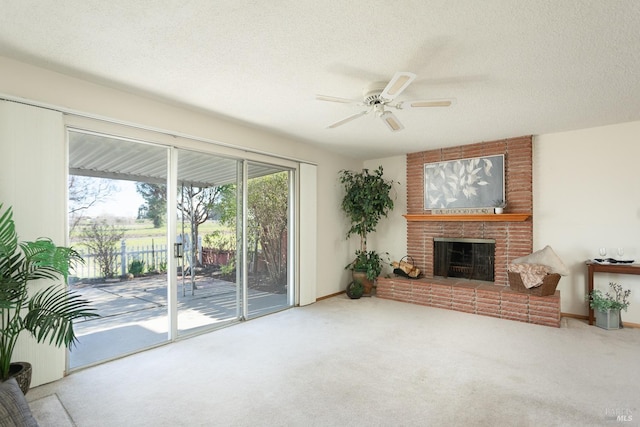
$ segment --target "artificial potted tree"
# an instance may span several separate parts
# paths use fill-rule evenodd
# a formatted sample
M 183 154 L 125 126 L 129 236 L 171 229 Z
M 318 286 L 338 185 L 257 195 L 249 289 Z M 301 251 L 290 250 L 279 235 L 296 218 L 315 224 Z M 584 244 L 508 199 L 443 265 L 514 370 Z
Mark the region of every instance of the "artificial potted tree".
M 28 391 L 31 379 L 31 365 L 27 362 L 11 362 L 18 336 L 25 330 L 39 343 L 47 342 L 55 345 L 68 347 L 77 340 L 73 327 L 73 320 L 80 318 L 86 318 L 99 316 L 89 304 L 77 294 L 69 291 L 62 283 L 66 284 L 69 273 L 75 262 L 82 262 L 80 255 L 71 248 L 56 246 L 49 238 L 40 238 L 35 241 L 23 242 L 19 243 L 10 207 L 4 212 L 0 203 L 0 382 L 15 377 L 24 394 Z M 54 282 L 49 286 L 35 292 L 28 285 L 35 280 Z
M 593 290 L 587 297 L 591 308 L 594 310 L 596 319 L 596 326 L 606 329 L 620 329 L 622 326 L 621 316 L 620 314 L 621 310 L 627 310 L 629 303 L 628 298 L 630 294 L 631 290 L 623 290 L 621 285 L 612 282 L 608 284 L 614 294 L 608 292 L 604 293 L 597 289 Z
M 340 181 L 345 191 L 341 206 L 350 221 L 351 225 L 346 236 L 358 235 L 360 239 L 360 247 L 356 252 L 356 258 L 345 267 L 353 271 L 353 280 L 363 284 L 365 295 L 370 295 L 375 280 L 381 273 L 384 261 L 382 255 L 372 250 L 367 250 L 367 235 L 375 230 L 381 218 L 388 215 L 395 205 L 390 195 L 394 181 L 383 179 L 383 166 L 379 167 L 371 172 L 367 169 L 357 172 L 346 170 L 340 171 Z

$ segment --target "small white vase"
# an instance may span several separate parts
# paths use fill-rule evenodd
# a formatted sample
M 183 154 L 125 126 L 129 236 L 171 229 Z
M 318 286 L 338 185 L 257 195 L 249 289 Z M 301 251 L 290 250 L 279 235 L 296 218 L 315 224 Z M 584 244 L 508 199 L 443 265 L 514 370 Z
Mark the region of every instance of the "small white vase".
M 494 208 L 495 215 L 496 214 L 502 214 L 503 212 L 503 208 L 501 207 L 498 207 Z

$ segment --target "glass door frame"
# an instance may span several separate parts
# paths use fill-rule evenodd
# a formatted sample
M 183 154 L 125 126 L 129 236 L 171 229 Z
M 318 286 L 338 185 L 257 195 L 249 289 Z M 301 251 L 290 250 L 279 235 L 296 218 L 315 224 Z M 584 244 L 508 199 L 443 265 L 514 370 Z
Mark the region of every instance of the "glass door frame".
M 211 316 L 211 321 L 189 326 L 185 322 L 185 310 L 184 277 L 170 277 L 177 282 L 170 287 L 175 290 L 170 295 L 175 297 L 171 310 L 176 312 L 175 324 L 171 323 L 172 336 L 176 339 L 219 328 L 245 319 L 242 309 L 243 301 L 242 296 L 247 292 L 243 285 L 242 261 L 243 257 L 241 252 L 244 244 L 242 237 L 243 214 L 242 209 L 242 182 L 244 159 L 180 147 L 173 147 L 171 162 L 175 170 L 176 186 L 168 196 L 176 195 L 175 203 L 168 204 L 168 209 L 176 209 L 172 212 L 168 211 L 167 216 L 176 221 L 172 227 L 184 233 L 184 212 L 178 207 L 183 204 L 184 185 L 193 185 L 201 190 L 205 188 L 212 189 L 221 185 L 231 184 L 235 186 L 236 217 L 235 222 L 235 253 L 233 262 L 236 266 L 234 292 L 217 292 L 213 290 L 222 284 L 219 280 L 208 275 L 201 278 L 204 292 L 213 292 L 214 296 L 210 299 L 202 295 L 195 295 L 195 299 L 205 303 L 209 301 L 208 307 L 215 308 L 219 305 L 218 313 L 225 312 L 218 318 Z M 173 256 L 177 269 L 184 264 L 185 257 L 193 253 L 182 245 L 183 250 L 182 257 Z M 182 242 L 178 239 L 179 231 L 172 237 L 177 240 L 172 243 L 174 247 Z M 192 245 L 197 245 L 195 234 L 188 233 L 192 236 Z M 195 176 L 190 176 L 191 167 L 197 171 Z M 189 271 L 192 281 L 195 269 Z M 193 297 L 194 288 L 186 298 Z M 205 235 L 200 231 L 198 239 Z M 186 244 L 183 237 L 182 244 Z M 228 306 L 233 302 L 233 307 Z M 195 226 L 191 223 L 190 228 Z
M 222 157 L 233 158 L 238 162 L 237 179 L 237 191 L 236 198 L 238 207 L 236 222 L 237 247 L 236 251 L 238 258 L 235 265 L 242 267 L 236 269 L 236 283 L 239 289 L 236 295 L 236 318 L 229 319 L 207 328 L 203 328 L 192 332 L 179 330 L 178 319 L 178 276 L 172 274 L 169 279 L 169 340 L 171 341 L 224 327 L 230 324 L 255 318 L 260 316 L 251 316 L 249 312 L 248 263 L 248 246 L 247 242 L 248 230 L 248 192 L 249 164 L 268 165 L 287 173 L 287 195 L 288 199 L 287 214 L 288 224 L 287 235 L 287 305 L 283 310 L 296 306 L 298 291 L 297 269 L 298 261 L 296 239 L 298 234 L 296 217 L 297 207 L 296 189 L 297 185 L 298 169 L 289 165 L 284 165 L 265 158 L 254 159 L 231 157 L 222 155 Z M 178 170 L 178 157 L 181 150 L 197 151 L 205 155 L 221 155 L 212 151 L 193 150 L 176 146 L 171 146 L 169 154 L 169 180 L 167 200 L 168 218 L 167 225 L 169 230 L 174 230 L 178 226 L 177 219 Z M 168 264 L 169 271 L 176 271 L 179 259 L 173 256 Z M 168 236 L 169 246 L 174 248 L 177 241 L 176 232 Z
M 177 148 L 174 146 L 169 147 L 168 170 L 167 197 L 167 210 L 166 214 L 167 222 L 167 233 L 168 247 L 175 249 L 167 256 L 168 284 L 168 297 L 167 299 L 169 328 L 168 341 L 173 343 L 178 337 L 178 282 L 177 271 L 179 259 L 176 255 L 175 250 L 177 242 L 177 236 L 175 232 L 177 229 L 177 216 L 178 166 Z
M 299 233 L 297 220 L 299 213 L 298 199 L 296 191 L 299 186 L 300 161 L 286 157 L 220 143 L 216 141 L 192 136 L 105 119 L 67 113 L 65 117 L 65 131 L 72 130 L 82 132 L 100 134 L 139 143 L 159 146 L 168 149 L 167 170 L 167 212 L 177 212 L 178 173 L 177 151 L 182 149 L 199 152 L 205 154 L 237 159 L 242 180 L 238 184 L 238 201 L 242 203 L 242 218 L 238 218 L 244 231 L 243 238 L 238 240 L 238 244 L 243 246 L 237 250 L 243 258 L 242 267 L 237 273 L 239 282 L 246 287 L 247 279 L 247 260 L 246 229 L 247 225 L 245 220 L 247 212 L 246 194 L 249 162 L 273 166 L 289 173 L 289 208 L 287 286 L 291 290 L 288 294 L 288 308 L 296 306 L 299 298 L 299 272 L 300 256 L 297 243 Z M 178 335 L 177 310 L 178 281 L 177 275 L 169 274 L 168 279 L 167 311 L 169 324 L 166 344 L 193 335 L 188 333 Z M 248 320 L 246 291 L 237 298 L 242 302 L 238 306 L 238 321 Z M 177 271 L 178 259 L 170 254 L 167 258 L 167 271 Z M 177 226 L 177 218 L 173 215 L 167 214 L 167 230 L 174 230 Z M 176 242 L 176 233 L 167 232 L 167 246 L 172 251 Z M 202 332 L 207 332 L 217 328 L 213 326 Z M 227 326 L 228 322 L 224 322 L 223 326 Z
M 65 127 L 65 146 L 67 159 L 65 168 L 67 183 L 70 176 L 75 175 L 71 166 L 72 134 L 83 135 L 94 138 L 103 138 L 107 140 L 115 140 L 123 144 L 133 144 L 141 150 L 143 146 L 153 150 L 163 150 L 163 162 L 168 165 L 171 147 L 153 140 L 104 130 L 97 130 L 92 127 L 74 126 L 67 123 Z M 170 341 L 168 328 L 166 334 L 163 330 L 164 338 L 151 344 L 147 343 L 137 348 L 122 351 L 115 355 L 111 355 L 72 367 L 72 359 L 68 350 L 66 355 L 65 366 L 67 371 L 73 371 L 109 361 L 120 357 L 127 356 L 151 348 L 166 344 Z M 93 177 L 142 183 L 127 175 L 120 177 L 109 172 L 98 172 L 95 176 L 91 173 L 85 175 L 80 171 L 83 169 L 77 169 L 79 176 L 89 176 Z M 68 215 L 65 226 L 67 245 L 72 246 L 71 241 L 69 221 Z M 162 286 L 169 293 L 169 283 L 168 278 Z M 66 197 L 67 211 L 68 213 L 69 193 L 67 188 Z M 148 179 L 159 180 L 158 176 L 149 175 Z M 160 182 L 167 185 L 169 177 L 168 176 Z M 117 267 L 124 270 L 124 261 L 120 260 L 122 264 Z M 169 318 L 168 310 L 161 316 Z M 127 152 L 131 157 L 132 152 L 135 153 L 135 149 Z M 167 294 L 166 304 L 168 308 L 169 303 Z M 168 243 L 168 232 L 165 237 Z M 170 248 L 167 242 L 167 253 Z M 101 154 L 93 154 L 99 157 Z M 165 167 L 165 173 L 169 172 Z
M 298 293 L 299 284 L 297 272 L 299 263 L 296 241 L 299 234 L 296 221 L 298 208 L 296 195 L 297 181 L 299 175 L 298 169 L 262 161 L 244 159 L 242 163 L 242 190 L 240 196 L 242 200 L 242 218 L 238 217 L 238 221 L 242 220 L 242 234 L 241 238 L 242 256 L 243 261 L 248 260 L 248 220 L 248 195 L 249 168 L 250 164 L 261 165 L 272 165 L 280 169 L 280 172 L 287 172 L 287 267 L 286 283 L 287 293 L 287 306 L 282 308 L 284 310 L 295 306 L 298 300 Z M 250 316 L 248 298 L 248 285 L 249 279 L 248 262 L 242 262 L 240 282 L 243 288 L 241 309 L 242 311 L 241 320 L 247 320 L 261 316 Z

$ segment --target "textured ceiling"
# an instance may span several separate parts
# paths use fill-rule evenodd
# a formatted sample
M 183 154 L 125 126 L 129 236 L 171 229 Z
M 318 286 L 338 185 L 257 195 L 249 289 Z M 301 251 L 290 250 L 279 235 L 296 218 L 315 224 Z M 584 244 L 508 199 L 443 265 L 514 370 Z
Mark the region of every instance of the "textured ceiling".
M 367 159 L 494 139 L 571 130 L 640 119 L 640 3 L 636 0 L 555 0 L 418 1 L 276 0 L 191 1 L 69 0 L 0 0 L 0 54 L 53 70 L 238 121 L 359 158 Z M 404 99 L 456 98 L 453 107 L 393 111 L 406 128 L 393 134 L 372 113 L 332 130 L 326 126 L 363 109 L 357 106 L 315 100 L 315 93 L 359 100 L 365 87 L 372 82 L 388 80 L 399 70 L 414 72 L 418 77 L 399 98 Z

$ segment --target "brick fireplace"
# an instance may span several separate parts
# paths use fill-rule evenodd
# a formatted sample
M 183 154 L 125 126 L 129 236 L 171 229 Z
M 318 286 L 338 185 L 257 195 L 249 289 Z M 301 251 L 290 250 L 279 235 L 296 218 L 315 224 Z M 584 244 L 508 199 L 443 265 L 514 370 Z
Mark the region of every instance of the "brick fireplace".
M 505 199 L 507 203 L 506 212 L 531 214 L 533 210 L 532 179 L 532 137 L 523 137 L 407 154 L 407 215 L 431 213 L 424 210 L 424 164 L 428 163 L 485 156 L 505 154 Z M 407 242 L 408 254 L 412 256 L 426 277 L 433 277 L 433 238 L 495 239 L 494 281 L 495 285 L 508 285 L 506 267 L 513 259 L 532 253 L 533 222 L 530 218 L 524 222 L 464 221 L 407 221 Z
M 530 254 L 533 248 L 533 224 L 531 216 L 533 209 L 532 176 L 532 136 L 515 138 L 407 154 L 407 251 L 424 274 L 424 279 L 414 280 L 395 278 L 378 278 L 377 293 L 379 297 L 476 313 L 480 314 L 554 326 L 559 326 L 560 316 L 560 301 L 559 292 L 549 297 L 531 297 L 527 294 L 518 294 L 508 288 L 507 266 L 513 259 Z M 438 220 L 430 216 L 431 212 L 424 210 L 424 164 L 451 160 L 504 154 L 506 214 L 526 214 L 515 220 L 513 215 L 492 215 L 486 220 L 480 220 L 451 216 Z M 459 279 L 434 277 L 434 239 L 478 239 L 495 241 L 493 283 L 485 281 L 466 281 Z

